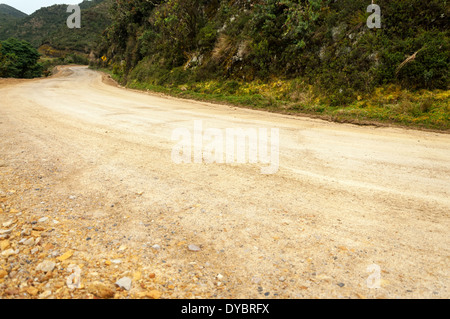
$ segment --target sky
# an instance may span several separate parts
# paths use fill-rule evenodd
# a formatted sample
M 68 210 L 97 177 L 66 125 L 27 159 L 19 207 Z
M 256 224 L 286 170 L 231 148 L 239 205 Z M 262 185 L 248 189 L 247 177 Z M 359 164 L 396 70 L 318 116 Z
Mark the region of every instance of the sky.
M 13 7 L 25 13 L 30 14 L 43 7 L 51 6 L 55 4 L 78 4 L 82 2 L 82 0 L 0 0 L 0 3 L 3 3 Z

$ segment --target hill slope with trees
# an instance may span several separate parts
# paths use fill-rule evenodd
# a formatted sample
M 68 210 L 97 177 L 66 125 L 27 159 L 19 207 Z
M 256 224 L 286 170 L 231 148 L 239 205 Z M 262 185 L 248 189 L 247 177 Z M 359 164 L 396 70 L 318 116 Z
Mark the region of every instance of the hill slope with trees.
M 448 72 L 450 63 L 449 18 L 449 5 L 443 0 L 375 1 L 381 8 L 381 28 L 369 29 L 366 22 L 371 14 L 366 8 L 373 2 L 366 0 L 248 0 L 207 1 L 201 0 L 130 0 L 116 0 L 112 7 L 113 22 L 105 33 L 105 39 L 98 56 L 104 56 L 103 66 L 109 67 L 120 81 L 134 87 L 160 90 L 177 94 L 210 98 L 256 107 L 278 110 L 283 108 L 290 112 L 323 113 L 333 118 L 355 117 L 415 124 L 436 127 L 448 126 L 448 94 L 414 94 L 420 90 L 449 90 Z
M 48 7 L 43 7 L 32 14 L 18 19 L 14 19 L 6 22 L 4 26 L 0 26 L 0 40 L 5 40 L 11 37 L 27 41 L 37 48 L 45 44 L 55 49 L 60 50 L 78 51 L 88 53 L 97 47 L 102 38 L 102 33 L 110 23 L 109 12 L 110 0 L 93 0 L 91 1 L 84 1 L 80 4 L 82 21 L 82 28 L 78 29 L 69 29 L 66 24 L 67 19 L 71 13 L 67 13 L 67 5 L 55 5 Z
M 6 4 L 0 4 L 0 15 L 2 18 L 5 17 L 14 18 L 18 19 L 23 18 L 27 16 L 27 14 L 10 6 Z
M 6 28 L 7 28 L 12 25 L 17 21 L 26 17 L 28 15 L 8 5 L 4 4 L 0 4 L 0 32 Z

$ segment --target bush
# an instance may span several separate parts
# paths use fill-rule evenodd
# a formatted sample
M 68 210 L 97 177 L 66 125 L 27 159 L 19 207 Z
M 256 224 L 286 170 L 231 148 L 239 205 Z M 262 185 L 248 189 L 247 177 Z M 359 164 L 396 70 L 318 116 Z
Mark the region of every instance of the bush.
M 37 62 L 39 61 L 40 55 L 36 49 L 31 46 L 28 42 L 11 38 L 7 40 L 0 42 L 0 77 L 28 78 L 41 77 L 43 70 L 43 66 Z
M 450 65 L 450 47 L 449 43 L 450 39 L 442 33 L 431 32 L 427 32 L 416 41 L 414 48 L 411 48 L 409 52 L 410 56 L 417 52 L 414 59 L 411 60 L 398 70 L 398 80 L 404 86 L 419 89 L 423 88 L 428 89 L 447 89 L 449 85 L 448 76 L 448 72 Z
M 212 22 L 210 22 L 200 30 L 197 36 L 197 43 L 200 48 L 205 51 L 210 50 L 213 48 L 217 38 L 217 30 Z
M 371 94 L 377 87 L 394 84 L 408 90 L 433 89 L 449 89 L 450 46 L 446 0 L 377 1 L 382 9 L 382 29 L 368 29 L 366 21 L 370 13 L 365 12 L 369 2 L 365 0 L 265 0 L 232 1 L 180 0 L 161 1 L 127 0 L 116 0 L 114 8 L 114 23 L 107 31 L 101 55 L 107 55 L 113 66 L 124 61 L 125 66 L 122 70 L 124 81 L 143 80 L 155 84 L 174 85 L 213 80 L 230 81 L 269 81 L 275 78 L 290 80 L 297 78 L 317 88 L 317 95 L 333 105 L 350 105 L 358 96 Z M 193 56 L 202 56 L 201 62 L 192 67 L 185 67 Z M 231 92 L 235 89 L 225 85 L 224 90 Z

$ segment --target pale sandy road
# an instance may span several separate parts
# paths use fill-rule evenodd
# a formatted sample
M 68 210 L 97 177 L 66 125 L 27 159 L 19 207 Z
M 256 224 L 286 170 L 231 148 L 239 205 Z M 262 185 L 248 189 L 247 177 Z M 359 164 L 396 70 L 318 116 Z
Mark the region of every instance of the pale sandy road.
M 54 189 L 55 198 L 72 194 L 85 198 L 92 196 L 104 203 L 121 203 L 120 211 L 95 206 L 80 213 L 107 221 L 118 214 L 132 215 L 120 228 L 121 234 L 131 235 L 133 245 L 158 243 L 163 247 L 158 260 L 142 260 L 157 265 L 161 260 L 172 262 L 173 282 L 189 281 L 184 274 L 186 266 L 194 261 L 214 273 L 223 274 L 221 289 L 216 291 L 215 278 L 210 278 L 212 284 L 200 281 L 193 289 L 208 290 L 213 297 L 246 298 L 270 297 L 285 298 L 340 297 L 449 298 L 450 136 L 446 134 L 391 128 L 358 127 L 197 102 L 169 98 L 122 89 L 102 83 L 100 74 L 82 67 L 72 67 L 59 77 L 0 86 L 0 127 L 2 153 L 26 154 L 55 164 L 59 169 L 53 178 L 58 187 Z M 170 152 L 177 142 L 170 139 L 176 128 L 185 128 L 193 132 L 194 120 L 201 120 L 204 128 L 216 128 L 224 132 L 226 128 L 278 128 L 280 133 L 279 171 L 272 175 L 261 175 L 262 164 L 174 164 Z M 367 288 L 368 269 L 372 263 L 381 268 L 381 288 Z M 193 253 L 180 246 L 168 244 L 167 240 L 197 244 L 203 248 L 201 252 Z M 183 297 L 187 291 L 177 291 L 172 297 Z M 23 160 L 23 170 L 31 170 Z M 143 193 L 140 197 L 130 199 L 131 195 Z

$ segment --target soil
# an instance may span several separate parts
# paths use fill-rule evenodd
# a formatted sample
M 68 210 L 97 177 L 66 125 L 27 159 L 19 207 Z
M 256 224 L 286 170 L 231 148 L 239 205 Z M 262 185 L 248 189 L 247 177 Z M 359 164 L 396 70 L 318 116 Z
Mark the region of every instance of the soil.
M 64 67 L 57 76 L 36 80 L 0 80 L 0 298 L 210 298 L 282 298 L 449 298 L 450 135 L 390 127 L 358 126 L 173 98 L 121 88 L 100 73 L 81 67 Z M 222 133 L 228 128 L 261 129 L 279 129 L 279 168 L 274 174 L 261 174 L 262 163 L 174 163 L 172 152 L 175 145 L 172 134 L 180 130 L 194 134 L 195 121 L 201 121 L 204 129 L 213 128 Z

